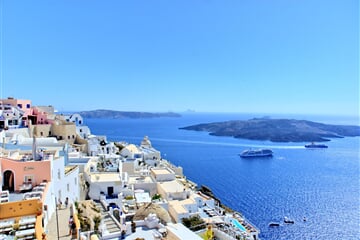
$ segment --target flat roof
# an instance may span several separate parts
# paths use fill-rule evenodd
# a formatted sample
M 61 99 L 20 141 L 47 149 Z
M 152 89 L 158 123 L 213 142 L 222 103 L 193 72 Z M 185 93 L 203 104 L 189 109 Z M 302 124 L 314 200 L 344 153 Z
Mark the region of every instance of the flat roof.
M 170 231 L 179 239 L 185 239 L 198 240 L 202 240 L 202 238 L 198 235 L 190 230 L 191 229 L 186 228 L 183 224 L 179 223 L 174 224 L 172 223 L 168 223 L 167 226 L 168 231 Z
M 171 181 L 163 182 L 159 183 L 161 187 L 165 191 L 170 193 L 177 192 L 183 192 L 184 190 L 184 186 L 177 181 L 178 180 L 175 180 Z
M 166 174 L 171 174 L 173 173 L 168 170 L 169 169 L 163 168 L 159 169 L 161 168 L 157 169 L 151 169 L 152 172 L 157 175 Z
M 139 226 L 141 227 L 136 227 L 136 231 L 134 233 L 125 236 L 125 240 L 133 240 L 138 238 L 141 239 L 154 239 L 154 236 L 156 229 L 150 229 L 145 226 Z M 115 239 L 119 239 L 118 237 L 116 238 L 112 238 Z
M 135 195 L 136 201 L 139 203 L 150 203 L 151 201 L 151 199 L 149 193 L 145 192 L 136 192 Z
M 178 200 L 172 200 L 174 201 L 169 201 L 169 205 L 173 208 L 175 209 L 176 213 L 180 214 L 187 213 L 188 213 L 187 209 L 184 208 L 182 203 Z
M 107 182 L 112 181 L 114 182 L 121 181 L 120 176 L 121 175 L 117 172 L 111 173 L 113 172 L 97 172 L 95 173 L 91 173 L 90 176 L 92 182 Z
M 141 183 L 154 183 L 151 177 L 149 176 L 130 176 L 128 179 L 128 183 L 130 184 Z

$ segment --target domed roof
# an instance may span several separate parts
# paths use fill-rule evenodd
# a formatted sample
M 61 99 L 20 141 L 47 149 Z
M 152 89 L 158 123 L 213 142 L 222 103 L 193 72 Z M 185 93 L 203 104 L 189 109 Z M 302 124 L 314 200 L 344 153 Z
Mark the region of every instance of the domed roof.
M 122 150 L 122 151 L 126 149 L 128 151 L 132 153 L 138 153 L 140 152 L 136 145 L 132 144 L 129 144 L 125 146 Z
M 151 147 L 151 142 L 148 137 L 149 136 L 145 136 L 141 142 L 141 146 L 146 146 Z
M 140 207 L 136 212 L 133 219 L 134 221 L 139 220 L 143 220 L 151 213 L 155 213 L 158 218 L 167 223 L 170 222 L 171 222 L 171 218 L 169 214 L 164 208 L 159 205 L 151 203 L 149 203 Z

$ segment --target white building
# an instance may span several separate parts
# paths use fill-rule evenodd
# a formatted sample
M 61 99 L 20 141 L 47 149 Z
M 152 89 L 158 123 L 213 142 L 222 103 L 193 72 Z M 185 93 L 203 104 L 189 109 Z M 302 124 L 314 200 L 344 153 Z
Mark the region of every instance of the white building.
M 151 176 L 158 182 L 172 181 L 175 180 L 175 173 L 171 170 L 167 168 L 153 168 L 149 171 L 151 171 Z
M 87 150 L 87 154 L 91 156 L 103 155 L 112 156 L 113 156 L 119 153 L 119 148 L 112 142 L 108 142 L 106 136 L 102 136 L 88 135 L 86 140 L 87 140 L 88 149 Z
M 22 123 L 22 117 L 24 114 L 24 112 L 20 109 L 17 107 L 6 104 L 0 104 L 0 129 L 7 129 L 18 128 Z
M 86 139 L 90 134 L 91 136 L 91 132 L 88 126 L 84 125 L 84 121 L 82 116 L 80 114 L 76 113 L 73 114 L 65 115 L 57 115 L 57 118 L 59 118 L 68 122 L 74 123 L 76 126 L 76 132 L 81 138 Z
M 89 161 L 84 168 L 84 177 L 86 182 L 89 187 L 88 194 L 91 199 L 100 200 L 101 195 L 106 195 L 110 196 L 119 194 L 123 187 L 123 179 L 128 177 L 126 176 L 122 176 L 121 172 L 115 171 L 101 171 L 103 161 L 99 161 L 99 157 L 92 157 Z M 121 162 L 119 162 L 118 168 L 121 169 Z

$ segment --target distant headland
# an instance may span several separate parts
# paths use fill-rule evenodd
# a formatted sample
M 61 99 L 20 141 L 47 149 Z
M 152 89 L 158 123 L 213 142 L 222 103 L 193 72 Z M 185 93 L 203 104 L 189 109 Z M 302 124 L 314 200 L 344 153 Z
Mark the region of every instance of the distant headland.
M 284 119 L 255 118 L 246 121 L 240 120 L 200 124 L 179 128 L 185 130 L 206 131 L 215 136 L 231 136 L 236 138 L 240 138 L 252 140 L 266 140 L 274 142 L 319 142 L 330 141 L 330 138 L 341 138 L 351 136 L 360 136 L 360 126 L 336 125 L 332 125 L 304 120 Z
M 123 118 L 149 118 L 168 117 L 181 117 L 181 115 L 176 113 L 170 112 L 160 113 L 140 112 L 135 112 L 119 111 L 111 110 L 99 109 L 97 110 L 85 111 L 79 112 L 80 115 L 85 118 L 116 118 L 114 119 Z

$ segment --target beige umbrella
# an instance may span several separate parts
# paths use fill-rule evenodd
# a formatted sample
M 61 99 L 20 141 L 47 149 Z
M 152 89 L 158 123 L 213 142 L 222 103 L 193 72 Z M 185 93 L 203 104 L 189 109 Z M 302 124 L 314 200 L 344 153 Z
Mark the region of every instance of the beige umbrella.
M 149 203 L 140 207 L 136 212 L 133 219 L 134 221 L 139 220 L 144 220 L 150 213 L 154 213 L 160 220 L 167 223 L 171 222 L 171 218 L 168 212 L 162 207 L 156 204 L 150 203 Z

